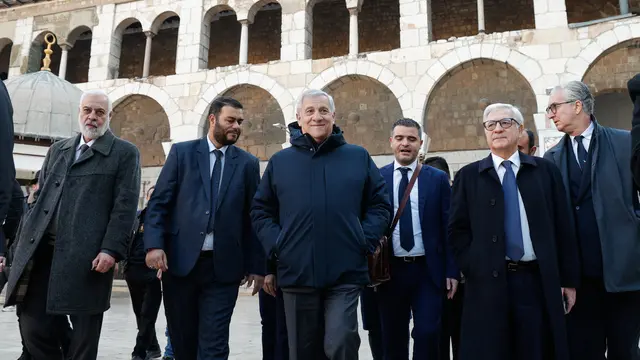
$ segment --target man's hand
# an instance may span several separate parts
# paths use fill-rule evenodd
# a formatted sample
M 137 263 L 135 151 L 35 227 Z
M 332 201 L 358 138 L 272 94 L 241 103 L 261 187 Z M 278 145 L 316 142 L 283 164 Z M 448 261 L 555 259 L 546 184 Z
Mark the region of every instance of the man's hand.
M 263 288 L 266 293 L 274 297 L 276 297 L 276 292 L 277 286 L 276 279 L 275 275 L 271 274 L 265 277 L 264 280 Z
M 565 314 L 568 314 L 572 309 L 575 304 L 576 300 L 576 290 L 573 288 L 562 288 L 563 301 L 565 302 Z
M 3 272 L 6 265 L 6 258 L 4 256 L 0 256 L 0 273 L 2 273 Z
M 163 272 L 168 270 L 168 265 L 166 256 L 165 252 L 161 249 L 151 249 L 147 254 L 145 260 L 146 265 L 150 268 L 158 270 Z
M 92 261 L 92 270 L 94 270 L 101 273 L 105 273 L 109 271 L 113 267 L 115 263 L 115 259 L 110 255 L 102 252 Z
M 252 296 L 253 296 L 259 292 L 259 291 L 263 286 L 264 278 L 263 276 L 255 275 L 251 274 L 247 276 L 241 281 L 240 286 L 246 284 L 246 288 L 249 288 L 253 283 L 253 287 Z
M 458 280 L 451 278 L 447 278 L 446 280 L 447 292 L 448 290 L 447 297 L 449 299 L 453 299 L 454 296 L 457 290 L 458 284 Z

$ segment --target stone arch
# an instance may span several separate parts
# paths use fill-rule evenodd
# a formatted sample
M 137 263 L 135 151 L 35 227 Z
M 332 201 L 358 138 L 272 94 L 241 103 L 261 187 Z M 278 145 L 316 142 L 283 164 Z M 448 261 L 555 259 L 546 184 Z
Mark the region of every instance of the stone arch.
M 12 39 L 6 38 L 0 38 L 0 81 L 5 80 L 8 76 L 9 69 L 11 62 L 11 52 L 13 45 Z
M 176 74 L 178 46 L 179 32 L 179 28 L 182 22 L 180 17 L 174 11 L 165 11 L 156 17 L 152 23 L 150 32 L 154 35 L 152 40 L 152 44 L 150 58 L 149 76 L 167 76 Z
M 245 120 L 242 126 L 242 133 L 236 145 L 251 153 L 261 160 L 267 160 L 278 151 L 282 149 L 282 144 L 286 142 L 286 132 L 279 127 L 275 127 L 274 124 L 285 124 L 284 117 L 282 110 L 277 101 L 268 91 L 258 86 L 247 84 L 240 84 L 231 87 L 223 92 L 221 96 L 230 96 L 243 103 Z M 203 135 L 209 131 L 209 122 L 205 121 L 203 128 Z
M 150 26 L 149 31 L 157 35 L 160 30 L 160 28 L 165 21 L 170 18 L 175 17 L 179 17 L 179 15 L 175 12 L 171 10 L 166 11 L 160 13 L 160 14 L 155 17 Z
M 433 152 L 445 151 L 478 150 L 487 148 L 483 125 L 483 110 L 490 104 L 499 102 L 513 104 L 519 108 L 525 119 L 525 126 L 536 133 L 536 128 L 533 115 L 537 112 L 536 95 L 528 81 L 511 65 L 488 59 L 475 59 L 463 63 L 447 72 L 438 82 L 431 91 L 425 112 L 425 128 L 430 140 L 428 151 Z
M 114 104 L 114 107 L 127 97 L 133 95 L 144 95 L 154 100 L 159 104 L 161 104 L 168 118 L 170 128 L 174 128 L 183 125 L 182 113 L 177 104 L 166 91 L 161 88 L 151 84 L 145 83 L 139 83 L 135 82 L 119 86 L 107 93 Z
M 546 93 L 547 85 L 542 76 L 542 68 L 536 60 L 516 50 L 498 44 L 484 43 L 452 49 L 433 63 L 419 80 L 414 92 L 415 100 L 409 114 L 416 119 L 422 119 L 429 99 L 437 83 L 451 70 L 471 60 L 486 59 L 508 64 L 527 80 L 533 90 L 534 94 L 538 95 L 537 112 L 543 112 L 547 106 Z
M 162 166 L 165 161 L 165 156 L 162 143 L 170 141 L 170 127 L 168 117 L 161 104 L 147 95 L 133 94 L 119 99 L 117 103 L 113 108 L 113 116 L 111 120 L 110 127 L 114 134 L 136 145 L 140 151 L 141 163 L 142 167 Z
M 592 39 L 589 44 L 584 47 L 577 57 L 568 60 L 566 67 L 566 71 L 576 75 L 579 79 L 583 78 L 593 63 L 610 49 L 626 41 L 634 39 L 632 33 L 637 34 L 640 30 L 640 24 L 633 24 L 633 29 L 628 25 L 619 25 L 612 29 L 604 32 Z
M 325 70 L 313 79 L 309 84 L 307 89 L 322 89 L 345 75 L 360 75 L 375 79 L 390 90 L 401 106 L 403 116 L 409 116 L 412 105 L 412 96 L 403 80 L 389 69 L 368 60 L 361 59 L 338 63 Z M 414 119 L 418 121 L 419 117 Z
M 392 124 L 398 119 L 403 117 L 399 101 L 388 87 L 377 79 L 364 75 L 353 75 L 349 74 L 341 77 L 326 85 L 323 89 L 333 97 L 336 105 L 336 124 L 343 130 L 346 140 L 350 143 L 365 147 L 371 155 L 384 155 L 392 153 L 388 140 Z
M 146 39 L 142 30 L 145 26 L 142 21 L 145 21 L 134 17 L 127 17 L 119 22 L 112 35 L 109 62 L 109 70 L 110 78 L 114 79 L 121 77 L 132 78 L 137 76 L 141 77 L 144 58 L 144 43 Z M 126 63 L 121 62 L 122 54 L 125 49 L 133 49 L 138 50 L 134 53 L 129 53 L 126 58 Z M 125 34 L 128 28 L 131 34 Z
M 261 64 L 270 62 L 280 60 L 281 56 L 282 38 L 282 7 L 278 1 L 274 0 L 261 0 L 258 2 L 254 3 L 249 11 L 248 18 L 249 23 L 248 40 L 248 51 L 247 64 Z M 238 19 L 242 19 L 242 15 L 239 12 Z
M 272 3 L 276 3 L 281 5 L 281 1 L 275 0 L 258 0 L 253 3 L 247 11 L 245 15 L 243 14 L 244 10 L 238 10 L 238 19 L 247 19 L 250 23 L 254 23 L 255 16 L 264 6 Z
M 234 65 L 239 63 L 240 30 L 241 26 L 237 20 L 238 16 L 235 10 L 231 6 L 219 4 L 212 7 L 207 10 L 203 18 L 201 26 L 200 45 L 200 68 L 205 69 L 212 69 L 221 66 L 225 66 Z M 219 54 L 212 51 L 214 44 L 220 46 L 220 39 L 224 40 L 225 51 Z M 213 30 L 222 35 L 217 37 L 211 37 Z
M 275 80 L 265 74 L 244 70 L 239 70 L 231 73 L 208 88 L 204 88 L 199 100 L 193 111 L 201 117 L 199 125 L 200 129 L 205 128 L 208 109 L 211 102 L 215 97 L 225 93 L 230 89 L 238 85 L 253 85 L 267 91 L 277 102 L 283 114 L 286 125 L 295 121 L 295 108 L 294 100 L 289 91 Z
M 51 72 L 58 76 L 59 72 L 59 69 L 62 51 L 59 44 L 61 40 L 55 32 L 50 30 L 44 30 L 33 37 L 29 52 L 27 73 L 35 72 L 39 71 L 43 65 L 42 61 L 45 57 L 44 49 L 48 47 L 44 41 L 45 36 L 50 33 L 55 36 L 55 44 L 51 47 L 53 52 L 50 56 L 51 62 L 49 66 Z
M 68 51 L 68 56 L 66 76 L 65 79 L 72 83 L 85 83 L 88 81 L 88 77 L 90 65 L 92 35 L 92 31 L 90 27 L 83 25 L 75 28 L 66 34 L 65 43 L 62 45 L 67 47 Z

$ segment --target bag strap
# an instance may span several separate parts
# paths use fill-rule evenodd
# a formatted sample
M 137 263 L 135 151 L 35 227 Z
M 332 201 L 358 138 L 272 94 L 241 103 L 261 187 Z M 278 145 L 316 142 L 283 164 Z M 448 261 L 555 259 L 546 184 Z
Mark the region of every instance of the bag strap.
M 405 207 L 409 199 L 411 191 L 413 187 L 422 168 L 422 163 L 418 162 L 417 166 L 412 176 L 404 194 L 402 200 L 400 204 L 397 212 L 389 229 L 388 235 L 391 235 L 397 225 Z

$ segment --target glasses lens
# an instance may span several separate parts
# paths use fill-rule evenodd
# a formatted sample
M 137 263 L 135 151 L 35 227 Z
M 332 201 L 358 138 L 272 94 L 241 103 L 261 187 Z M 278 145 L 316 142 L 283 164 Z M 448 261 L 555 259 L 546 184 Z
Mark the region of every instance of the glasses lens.
M 509 129 L 507 128 L 511 127 L 513 121 L 510 119 L 502 119 L 500 122 L 501 127 L 504 129 Z

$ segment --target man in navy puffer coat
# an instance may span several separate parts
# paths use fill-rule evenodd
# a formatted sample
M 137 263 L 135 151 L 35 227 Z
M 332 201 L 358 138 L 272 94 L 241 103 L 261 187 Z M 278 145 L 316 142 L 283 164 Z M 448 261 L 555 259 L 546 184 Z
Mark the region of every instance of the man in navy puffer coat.
M 275 252 L 278 258 L 277 281 L 283 292 L 291 360 L 312 360 L 316 359 L 345 360 L 357 360 L 360 341 L 358 334 L 357 308 L 359 292 L 369 281 L 366 255 L 374 250 L 379 239 L 388 227 L 392 214 L 385 183 L 371 157 L 364 148 L 346 143 L 341 131 L 335 124 L 335 106 L 331 96 L 319 90 L 309 90 L 302 94 L 297 107 L 297 122 L 289 125 L 292 146 L 277 153 L 271 157 L 255 197 L 251 213 L 254 228 L 268 255 Z

